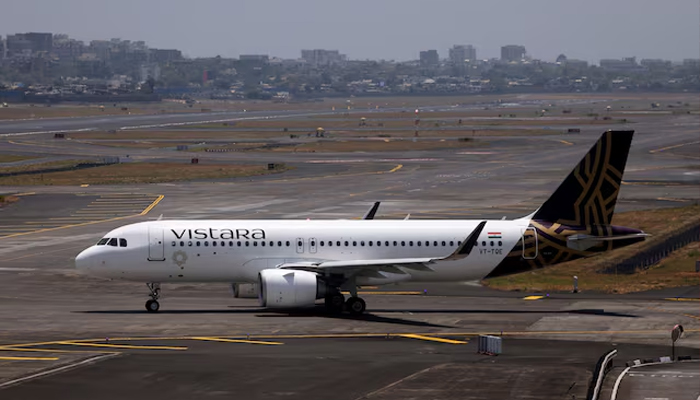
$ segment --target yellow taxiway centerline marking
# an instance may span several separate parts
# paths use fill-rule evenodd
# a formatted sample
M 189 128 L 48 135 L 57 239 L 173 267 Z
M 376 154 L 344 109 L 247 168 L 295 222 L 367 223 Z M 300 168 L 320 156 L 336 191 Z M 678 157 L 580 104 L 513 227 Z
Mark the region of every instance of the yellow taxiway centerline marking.
M 461 341 L 449 339 L 421 335 L 415 334 L 401 334 L 400 337 L 415 339 L 431 341 L 453 344 L 466 344 L 469 342 L 465 341 Z
M 527 296 L 522 299 L 524 300 L 538 300 L 544 298 L 544 296 L 538 295 L 535 295 L 531 296 Z
M 270 345 L 281 345 L 284 343 L 278 342 L 259 341 L 251 340 L 235 339 L 231 339 L 212 337 L 193 337 L 189 340 L 210 341 L 220 342 L 233 343 L 245 343 L 249 344 Z
M 59 359 L 58 357 L 10 357 L 0 356 L 0 360 L 8 360 L 29 361 L 55 361 Z
M 143 211 L 142 211 L 140 215 L 145 215 L 153 209 L 164 197 L 164 195 L 159 195 L 157 199 L 149 206 Z
M 289 182 L 321 179 L 332 178 L 342 178 L 359 176 L 379 174 L 383 174 L 392 173 L 397 171 L 404 166 L 400 164 L 388 171 L 379 171 L 365 172 L 346 174 L 327 175 L 319 176 L 305 177 L 295 178 L 273 179 L 262 181 L 259 182 L 266 183 Z M 223 182 L 226 184 L 231 184 L 227 183 Z
M 358 294 L 371 295 L 419 295 L 423 294 L 423 292 L 417 291 L 358 291 Z M 349 292 L 343 291 L 342 294 L 349 294 Z
M 656 199 L 662 201 L 681 202 L 688 202 L 691 200 L 685 199 L 676 198 L 664 197 L 659 197 Z
M 560 140 L 558 141 L 566 145 L 572 145 L 574 144 L 570 142 L 565 140 Z
M 145 209 L 139 214 L 137 214 L 122 216 L 101 220 L 92 221 L 73 224 L 49 228 L 42 229 L 26 232 L 16 233 L 8 235 L 0 236 L 0 239 L 4 239 L 8 238 L 52 231 L 57 230 L 90 225 L 95 224 L 120 220 L 131 218 L 138 216 L 143 216 L 147 214 L 165 197 L 163 195 L 159 195 L 159 197 Z
M 497 331 L 447 332 L 413 333 L 398 332 L 390 333 L 343 333 L 311 334 L 270 334 L 248 335 L 244 340 L 242 335 L 240 340 L 253 341 L 264 339 L 331 339 L 354 338 L 376 338 L 405 337 L 409 335 L 431 337 L 465 337 L 483 335 L 511 336 L 564 335 L 621 334 L 648 334 L 652 333 L 667 334 L 667 329 L 652 329 L 648 330 L 616 330 L 612 331 L 606 330 L 574 331 Z M 27 343 L 20 343 L 0 345 L 0 350 L 12 350 L 23 351 L 22 347 L 55 345 L 59 344 L 76 346 L 83 345 L 92 345 L 103 346 L 98 343 L 91 342 L 105 341 L 104 337 L 99 339 L 79 339 L 68 341 L 58 341 Z M 192 340 L 202 340 L 203 337 L 179 336 L 181 337 L 139 337 L 109 338 L 113 341 L 137 341 Z M 684 332 L 700 332 L 698 328 L 690 329 L 686 328 Z M 167 349 L 167 346 L 151 346 L 160 349 Z M 142 349 L 149 346 L 134 346 L 135 348 Z M 179 347 L 175 349 L 187 349 Z
M 116 209 L 137 208 L 141 209 L 145 206 L 149 205 L 153 202 L 152 201 L 141 203 L 104 203 L 90 204 L 86 206 L 92 209 L 112 209 L 112 208 Z
M 677 297 L 679 298 L 666 298 L 663 300 L 674 301 L 700 301 L 700 298 L 683 298 Z
M 38 233 L 42 233 L 56 230 L 84 226 L 89 225 L 106 222 L 110 222 L 138 216 L 139 215 L 130 215 L 102 220 L 92 221 L 81 223 L 67 225 L 51 228 L 49 228 L 20 233 L 13 234 L 2 236 L 0 236 L 0 239 L 15 237 Z
M 680 144 L 669 146 L 664 147 L 648 151 L 650 152 L 648 153 L 654 153 L 672 149 L 692 144 L 695 144 L 700 143 L 700 141 L 694 141 L 696 142 L 692 142 Z
M 79 248 L 84 248 L 84 245 L 77 245 L 79 246 L 74 246 L 66 247 L 49 251 L 45 251 L 40 253 L 32 253 L 17 257 L 8 259 L 4 259 L 5 262 L 14 261 L 21 259 L 32 257 L 39 255 L 42 255 L 54 253 Z
M 87 210 L 89 211 L 76 211 L 77 216 L 95 216 L 104 215 L 106 216 L 111 215 L 124 214 L 128 212 L 130 210 L 95 210 L 91 211 Z M 136 212 L 140 212 L 140 210 L 136 210 Z
M 659 186 L 680 186 L 681 184 L 676 182 L 672 182 L 652 181 L 642 181 L 634 182 L 622 181 L 621 184 L 624 185 L 638 185 Z
M 11 347 L 0 347 L 0 352 L 6 351 L 29 352 L 34 352 L 57 353 L 75 353 L 98 354 L 121 354 L 118 352 L 109 351 L 91 350 L 71 350 L 49 349 L 37 349 L 33 348 Z
M 389 173 L 393 173 L 397 171 L 403 167 L 403 165 L 402 164 L 398 164 L 397 166 L 387 172 Z
M 160 346 L 138 345 L 130 345 L 110 344 L 90 343 L 80 342 L 66 341 L 61 342 L 56 342 L 56 344 L 75 346 L 98 347 L 110 348 L 133 349 L 156 350 L 187 350 L 187 347 L 175 346 Z

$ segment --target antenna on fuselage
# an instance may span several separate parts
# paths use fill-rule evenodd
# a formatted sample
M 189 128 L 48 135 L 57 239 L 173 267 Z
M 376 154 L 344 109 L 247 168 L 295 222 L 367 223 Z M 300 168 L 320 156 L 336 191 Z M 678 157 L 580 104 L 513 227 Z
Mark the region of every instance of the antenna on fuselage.
M 163 214 L 160 214 L 158 218 L 157 217 L 157 221 L 159 221 L 163 219 Z
M 404 219 L 405 220 L 409 220 L 409 219 L 411 215 L 410 212 L 409 215 L 408 213 Z

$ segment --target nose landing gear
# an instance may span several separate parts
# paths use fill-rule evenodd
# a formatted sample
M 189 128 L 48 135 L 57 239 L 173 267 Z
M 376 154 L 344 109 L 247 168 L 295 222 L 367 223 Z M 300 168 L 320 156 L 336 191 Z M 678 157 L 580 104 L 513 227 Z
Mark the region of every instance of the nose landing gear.
M 158 300 L 160 296 L 160 283 L 147 283 L 147 288 L 148 286 L 150 292 L 149 297 L 151 297 L 151 300 L 148 300 L 145 305 L 147 312 L 159 312 L 159 304 Z

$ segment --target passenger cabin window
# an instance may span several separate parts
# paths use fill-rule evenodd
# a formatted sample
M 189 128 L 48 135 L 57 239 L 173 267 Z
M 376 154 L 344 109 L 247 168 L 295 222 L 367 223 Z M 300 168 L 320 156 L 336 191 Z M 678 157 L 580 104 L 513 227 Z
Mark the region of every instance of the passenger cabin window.
M 108 243 L 108 245 L 116 247 L 118 244 L 118 239 L 116 238 L 111 238 Z
M 103 238 L 99 240 L 96 245 L 101 246 L 107 244 L 110 239 L 108 238 Z
M 123 238 L 120 238 L 119 241 L 119 246 L 122 247 L 127 247 L 127 240 Z

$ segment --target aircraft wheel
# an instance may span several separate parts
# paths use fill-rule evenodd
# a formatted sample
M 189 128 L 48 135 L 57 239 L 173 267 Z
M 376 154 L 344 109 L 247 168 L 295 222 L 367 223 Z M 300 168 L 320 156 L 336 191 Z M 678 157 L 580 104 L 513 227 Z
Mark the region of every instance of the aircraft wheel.
M 347 300 L 346 305 L 351 315 L 359 315 L 365 312 L 366 308 L 366 304 L 364 300 L 358 297 L 352 297 Z
M 343 307 L 345 303 L 345 299 L 343 295 L 339 293 L 330 295 L 325 298 L 325 305 L 328 311 L 335 313 L 340 313 L 343 311 Z
M 148 300 L 145 305 L 146 308 L 148 312 L 150 312 L 154 313 L 159 311 L 159 302 L 155 300 Z

